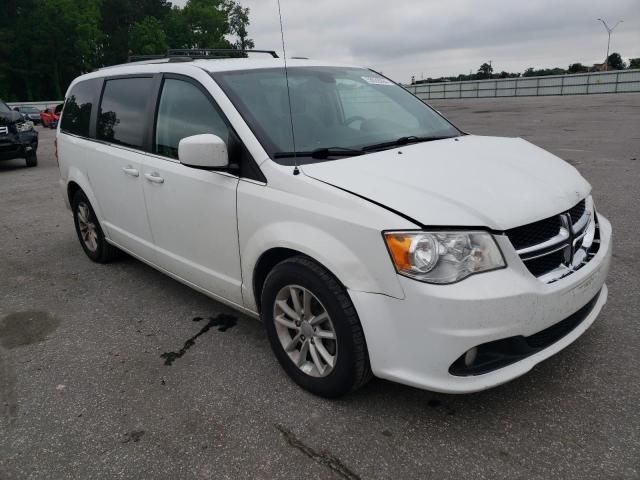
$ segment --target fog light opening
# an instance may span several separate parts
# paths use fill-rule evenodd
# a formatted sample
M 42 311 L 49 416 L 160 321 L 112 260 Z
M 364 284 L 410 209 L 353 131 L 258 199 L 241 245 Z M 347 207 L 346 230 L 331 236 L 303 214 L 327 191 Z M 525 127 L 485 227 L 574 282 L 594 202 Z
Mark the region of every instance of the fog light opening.
M 473 347 L 467 351 L 464 357 L 464 360 L 465 366 L 469 367 L 474 363 L 476 359 L 478 354 L 478 350 L 477 347 Z

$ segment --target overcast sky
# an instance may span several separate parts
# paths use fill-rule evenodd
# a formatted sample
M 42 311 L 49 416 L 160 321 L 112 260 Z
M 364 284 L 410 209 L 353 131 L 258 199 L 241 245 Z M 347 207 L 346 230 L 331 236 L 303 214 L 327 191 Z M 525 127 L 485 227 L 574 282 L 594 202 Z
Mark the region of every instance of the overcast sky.
M 602 24 L 595 19 L 602 16 L 611 26 L 621 19 L 625 19 L 612 34 L 611 52 L 620 52 L 624 58 L 640 57 L 640 0 L 406 0 L 402 1 L 378 0 L 281 0 L 287 56 L 303 56 L 351 63 L 374 68 L 400 82 L 408 82 L 411 76 L 436 77 L 476 71 L 482 62 L 492 60 L 495 72 L 503 70 L 521 72 L 528 67 L 566 67 L 574 61 L 589 65 L 605 60 L 607 34 Z M 251 9 L 249 31 L 258 48 L 282 50 L 276 0 L 240 0 L 241 4 Z M 173 0 L 182 6 L 187 0 Z

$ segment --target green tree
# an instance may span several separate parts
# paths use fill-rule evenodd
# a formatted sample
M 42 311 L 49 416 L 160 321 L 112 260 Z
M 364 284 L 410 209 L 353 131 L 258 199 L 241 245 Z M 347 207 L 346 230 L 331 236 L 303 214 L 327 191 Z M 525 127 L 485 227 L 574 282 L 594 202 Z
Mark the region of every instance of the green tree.
M 486 78 L 490 78 L 492 73 L 493 73 L 493 68 L 491 64 L 487 63 L 483 63 L 479 68 L 477 72 L 478 77 L 486 79 Z
M 138 54 L 161 54 L 167 47 L 180 48 L 253 48 L 253 41 L 248 37 L 249 11 L 232 0 L 189 0 L 185 8 L 173 7 L 168 0 L 0 0 L 0 99 L 18 101 L 62 99 L 70 82 L 79 75 L 99 67 L 125 62 L 130 52 Z
M 166 0 L 102 0 L 101 17 L 100 27 L 103 33 L 103 39 L 100 50 L 101 56 L 101 64 L 105 66 L 126 62 L 129 53 L 130 43 L 130 36 L 134 24 L 141 22 L 147 17 L 154 17 L 162 22 L 171 12 L 171 3 Z
M 569 65 L 567 72 L 571 74 L 584 73 L 589 71 L 588 67 L 587 67 L 580 63 L 574 63 Z
M 186 19 L 182 9 L 180 7 L 174 6 L 167 15 L 164 20 L 164 29 L 166 36 L 166 40 L 169 48 L 189 48 L 189 44 L 190 36 L 188 31 Z
M 129 37 L 129 50 L 131 54 L 144 55 L 164 54 L 167 49 L 166 35 L 164 31 L 162 23 L 156 17 L 147 16 L 140 22 L 136 22 L 132 27 Z
M 222 0 L 188 0 L 183 12 L 188 38 L 188 48 L 231 48 L 230 42 L 226 39 L 226 35 L 230 34 L 230 26 L 225 2 Z
M 629 62 L 628 68 L 631 69 L 640 69 L 640 58 L 631 58 Z
M 250 24 L 249 17 L 249 8 L 245 8 L 238 4 L 231 2 L 229 5 L 229 19 L 230 31 L 237 39 L 234 45 L 238 49 L 243 50 L 252 49 L 255 45 L 253 40 L 248 37 L 248 32 L 247 28 Z
M 20 99 L 62 99 L 69 83 L 78 75 L 92 70 L 96 65 L 98 52 L 96 46 L 99 42 L 101 35 L 98 27 L 99 15 L 99 0 L 41 0 L 33 3 L 27 11 L 20 10 L 14 26 L 17 40 L 23 38 L 23 32 L 28 32 L 33 41 L 21 41 L 21 48 L 15 49 L 19 54 L 11 60 L 14 79 L 14 91 Z
M 625 69 L 625 63 L 619 53 L 613 53 L 607 58 L 608 67 L 611 69 L 617 70 L 621 70 Z

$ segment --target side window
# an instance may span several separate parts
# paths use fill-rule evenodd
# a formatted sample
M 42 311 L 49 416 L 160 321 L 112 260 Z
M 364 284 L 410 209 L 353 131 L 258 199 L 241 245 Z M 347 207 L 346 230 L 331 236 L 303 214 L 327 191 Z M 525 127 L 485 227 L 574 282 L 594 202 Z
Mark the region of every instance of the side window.
M 144 136 L 146 120 L 146 106 L 149 95 L 152 90 L 152 78 L 135 77 L 107 80 L 105 84 L 97 122 L 97 138 L 103 140 L 135 148 L 142 148 L 144 144 Z
M 61 131 L 89 138 L 90 134 L 89 130 L 91 114 L 96 97 L 99 80 L 89 80 L 78 83 L 74 86 L 65 102 L 61 122 Z
M 209 133 L 219 136 L 229 147 L 230 131 L 218 110 L 201 90 L 191 83 L 185 81 L 173 79 L 165 79 L 163 86 L 158 111 L 155 133 L 154 149 L 155 153 L 172 158 L 178 159 L 178 146 L 181 139 L 194 135 Z

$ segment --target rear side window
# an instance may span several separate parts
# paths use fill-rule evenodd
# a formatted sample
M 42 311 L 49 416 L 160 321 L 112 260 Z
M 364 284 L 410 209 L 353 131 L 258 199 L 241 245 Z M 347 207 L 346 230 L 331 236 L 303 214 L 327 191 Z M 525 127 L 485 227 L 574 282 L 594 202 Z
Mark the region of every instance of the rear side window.
M 189 136 L 208 133 L 219 136 L 229 147 L 229 129 L 218 110 L 201 90 L 191 83 L 182 80 L 166 79 L 163 86 L 158 112 L 155 137 L 155 152 L 161 155 L 176 159 L 178 158 L 178 147 L 180 140 Z
M 61 121 L 61 131 L 85 137 L 90 137 L 90 123 L 91 113 L 95 102 L 99 80 L 86 80 L 77 84 L 73 87 L 64 105 L 63 113 Z
M 142 148 L 144 143 L 144 135 L 146 120 L 146 108 L 149 95 L 152 90 L 152 78 L 133 77 L 129 78 L 107 80 L 105 84 L 97 122 L 97 139 L 135 148 Z

